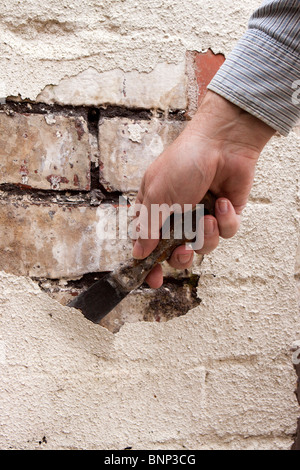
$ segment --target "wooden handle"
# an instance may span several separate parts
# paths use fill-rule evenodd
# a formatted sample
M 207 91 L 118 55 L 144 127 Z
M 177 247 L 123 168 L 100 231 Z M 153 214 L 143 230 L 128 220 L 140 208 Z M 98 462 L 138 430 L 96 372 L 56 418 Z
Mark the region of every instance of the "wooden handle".
M 176 218 L 173 216 L 170 221 L 170 236 L 167 238 L 162 238 L 154 251 L 146 258 L 142 260 L 131 259 L 128 263 L 120 265 L 120 267 L 112 273 L 114 279 L 125 291 L 130 292 L 141 286 L 150 272 L 157 264 L 169 259 L 174 249 L 188 242 L 194 241 L 185 236 L 182 229 L 183 236 L 180 239 L 175 237 L 176 230 L 178 227 L 176 224 Z M 216 199 L 212 193 L 208 192 L 200 203 L 204 205 L 204 213 L 205 215 L 209 214 L 214 215 L 215 205 Z M 193 228 L 194 234 L 196 229 L 196 223 L 197 217 L 193 216 Z M 182 227 L 183 223 L 180 216 L 180 224 Z M 192 214 L 196 214 L 195 209 Z

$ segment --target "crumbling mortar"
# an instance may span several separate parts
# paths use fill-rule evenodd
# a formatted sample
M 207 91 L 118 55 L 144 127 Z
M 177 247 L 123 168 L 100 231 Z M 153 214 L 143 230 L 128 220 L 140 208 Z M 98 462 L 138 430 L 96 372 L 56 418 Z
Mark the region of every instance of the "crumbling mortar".
M 36 103 L 28 100 L 20 101 L 12 101 L 8 99 L 5 104 L 0 104 L 0 111 L 3 111 L 11 115 L 15 113 L 22 114 L 40 114 L 45 115 L 50 114 L 67 116 L 72 117 L 83 117 L 88 121 L 88 113 L 90 108 L 82 106 L 81 107 L 77 107 L 69 105 L 62 106 L 56 104 L 50 105 L 42 103 Z
M 27 187 L 23 185 L 3 184 L 0 187 L 0 199 L 14 203 L 29 203 L 35 205 L 43 205 L 54 204 L 67 206 L 80 206 L 99 205 L 103 201 L 110 203 L 110 200 L 105 200 L 105 196 L 99 191 L 81 192 L 74 190 L 67 190 L 61 191 L 36 189 L 31 187 Z
M 28 100 L 23 100 L 17 101 L 11 98 L 8 98 L 5 103 L 0 104 L 0 111 L 4 111 L 8 114 L 16 113 L 25 114 L 58 114 L 66 116 L 82 116 L 88 121 L 93 122 L 95 114 L 100 119 L 106 118 L 110 119 L 118 117 L 121 118 L 128 118 L 136 121 L 141 120 L 150 120 L 154 116 L 157 118 L 184 121 L 188 119 L 185 110 L 171 110 L 165 111 L 158 109 L 136 108 L 129 108 L 125 106 L 121 106 L 111 105 L 95 107 L 96 106 L 82 106 L 66 105 L 39 103 Z
M 88 273 L 83 275 L 79 278 L 58 278 L 54 279 L 42 278 L 32 276 L 31 279 L 39 284 L 42 290 L 49 292 L 51 292 L 51 288 L 55 290 L 59 284 L 64 286 L 71 290 L 73 288 L 80 289 L 84 289 L 88 288 L 107 274 L 110 271 L 105 271 L 101 272 Z M 164 280 L 165 284 L 171 285 L 175 287 L 181 287 L 185 284 L 191 292 L 198 286 L 199 279 L 198 275 L 189 274 L 189 273 L 186 269 L 182 275 L 177 277 L 165 276 Z M 149 286 L 145 283 L 138 290 L 150 290 Z M 46 288 L 45 286 L 46 282 L 50 284 Z M 195 295 L 195 292 L 192 293 Z

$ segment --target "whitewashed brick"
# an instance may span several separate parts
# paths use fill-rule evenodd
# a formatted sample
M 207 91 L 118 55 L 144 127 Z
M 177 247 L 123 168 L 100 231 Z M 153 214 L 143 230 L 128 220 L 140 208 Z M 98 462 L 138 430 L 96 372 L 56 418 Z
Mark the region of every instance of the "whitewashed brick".
M 99 72 L 93 68 L 89 68 L 75 76 L 66 78 L 56 85 L 49 85 L 37 96 L 37 101 L 49 104 L 57 103 L 61 105 L 90 106 L 100 106 L 111 105 L 124 106 L 132 108 L 136 108 L 159 109 L 163 110 L 172 109 L 185 109 L 187 105 L 187 78 L 185 74 L 185 60 L 177 64 L 159 63 L 150 73 L 140 73 L 136 71 L 124 72 L 120 69 L 116 69 L 109 71 Z
M 87 205 L 62 206 L 48 202 L 37 204 L 23 199 L 9 198 L 0 202 L 0 269 L 19 275 L 28 275 L 34 277 L 43 277 L 55 279 L 64 278 L 77 278 L 86 273 L 111 270 L 121 262 L 127 259 L 130 253 L 131 245 L 130 241 L 124 240 L 105 239 L 99 235 L 110 228 L 117 213 L 117 209 L 112 205 L 104 204 L 97 207 L 91 207 Z
M 100 171 L 100 178 L 101 182 L 107 190 L 112 191 L 134 192 L 138 190 L 142 178 L 147 168 L 160 154 L 180 133 L 185 126 L 185 122 L 155 119 L 149 120 L 140 120 L 136 121 L 126 118 L 115 118 L 111 119 L 103 119 L 100 123 L 100 139 L 99 139 L 101 166 Z
M 0 111 L 0 184 L 6 183 L 29 186 L 33 188 L 58 190 L 69 189 L 86 190 L 90 189 L 90 151 L 88 130 L 86 121 L 82 118 L 68 117 L 53 115 L 25 114 L 15 114 L 9 115 Z

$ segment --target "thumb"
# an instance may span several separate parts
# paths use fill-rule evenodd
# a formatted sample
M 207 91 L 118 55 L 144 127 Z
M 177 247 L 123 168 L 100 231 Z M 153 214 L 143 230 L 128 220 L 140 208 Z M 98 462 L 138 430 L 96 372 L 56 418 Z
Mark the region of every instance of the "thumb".
M 154 239 L 145 240 L 139 239 L 134 242 L 134 245 L 132 253 L 133 258 L 138 259 L 142 259 L 147 258 L 156 247 L 157 247 L 159 240 L 152 240 Z

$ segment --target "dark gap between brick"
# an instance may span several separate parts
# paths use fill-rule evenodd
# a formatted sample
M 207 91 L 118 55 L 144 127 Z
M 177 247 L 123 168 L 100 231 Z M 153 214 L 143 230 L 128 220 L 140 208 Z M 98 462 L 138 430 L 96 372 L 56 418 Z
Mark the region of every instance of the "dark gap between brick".
M 58 114 L 66 116 L 81 116 L 91 123 L 99 121 L 102 118 L 111 118 L 120 117 L 129 118 L 135 120 L 150 120 L 154 115 L 163 119 L 165 118 L 183 121 L 187 120 L 186 111 L 184 110 L 168 110 L 168 112 L 159 109 L 133 108 L 129 108 L 122 106 L 109 105 L 107 106 L 78 106 L 53 104 L 37 103 L 29 100 L 15 101 L 7 99 L 6 103 L 0 105 L 0 111 L 4 111 L 8 113 L 14 112 L 24 114 Z

